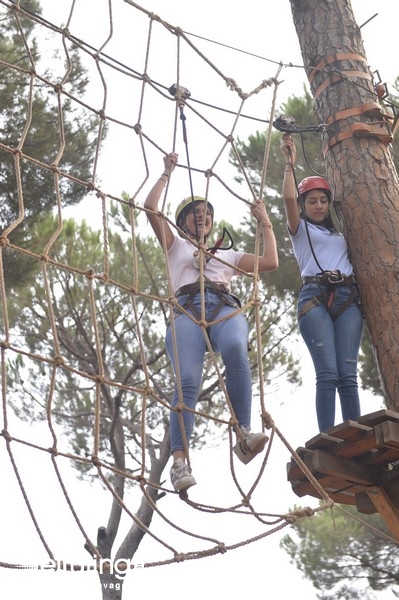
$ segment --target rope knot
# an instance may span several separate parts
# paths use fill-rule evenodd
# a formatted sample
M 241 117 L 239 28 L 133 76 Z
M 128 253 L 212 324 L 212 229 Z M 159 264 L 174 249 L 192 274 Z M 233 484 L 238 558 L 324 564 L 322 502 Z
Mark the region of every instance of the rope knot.
M 50 166 L 51 171 L 55 174 L 60 174 L 60 170 L 58 166 L 54 163 L 53 162 Z
M 176 555 L 175 553 L 175 558 L 176 562 L 183 562 L 185 559 L 186 558 L 184 554 L 182 553 L 177 553 Z
M 11 442 L 13 438 L 11 436 L 7 430 L 2 430 L 1 434 L 4 438 L 7 441 Z
M 227 549 L 224 543 L 220 542 L 219 542 L 216 548 L 219 553 L 223 554 L 227 552 Z
M 268 412 L 263 412 L 261 417 L 264 424 L 267 429 L 271 429 L 273 427 L 274 423 L 274 422 L 271 416 Z
M 91 459 L 92 464 L 98 467 L 101 466 L 101 462 L 98 456 L 92 454 Z
M 71 36 L 69 29 L 67 27 L 62 30 L 63 36 L 68 38 L 68 40 Z
M 64 362 L 62 357 L 60 355 L 56 355 L 53 360 L 53 364 L 56 366 L 62 366 Z

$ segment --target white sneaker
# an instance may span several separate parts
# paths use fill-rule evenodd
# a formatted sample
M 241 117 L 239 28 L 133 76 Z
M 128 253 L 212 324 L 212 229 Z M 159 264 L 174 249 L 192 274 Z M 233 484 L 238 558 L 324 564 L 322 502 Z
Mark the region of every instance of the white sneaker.
M 170 475 L 171 481 L 175 491 L 179 492 L 185 490 L 194 485 L 196 485 L 196 481 L 191 473 L 191 469 L 185 462 L 182 458 L 177 458 L 173 464 L 170 471 Z
M 258 453 L 262 452 L 269 438 L 265 433 L 252 433 L 246 428 L 241 428 L 242 438 L 237 435 L 237 442 L 233 449 L 238 458 L 245 464 L 249 463 Z

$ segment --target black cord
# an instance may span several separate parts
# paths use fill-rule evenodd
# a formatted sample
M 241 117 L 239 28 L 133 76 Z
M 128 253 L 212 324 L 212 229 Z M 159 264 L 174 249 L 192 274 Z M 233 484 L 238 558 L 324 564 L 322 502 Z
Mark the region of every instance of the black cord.
M 194 194 L 193 187 L 191 170 L 189 154 L 188 147 L 188 143 L 186 123 L 186 117 L 184 113 L 184 106 L 180 104 L 179 108 L 180 112 L 180 118 L 182 122 L 182 131 L 183 141 L 185 145 L 186 151 L 186 155 L 188 170 L 191 199 L 193 208 L 195 231 L 197 242 L 199 241 L 199 236 L 197 218 L 195 208 Z
M 301 211 L 304 217 L 305 228 L 309 245 L 311 250 L 312 255 L 319 269 L 322 274 L 326 272 L 326 270 L 322 268 L 319 262 L 315 253 L 311 239 L 309 229 L 309 225 L 306 216 L 306 212 L 305 207 L 302 196 L 299 191 L 297 180 L 295 173 L 294 167 L 292 164 L 292 169 L 295 185 L 297 192 Z
M 304 140 L 302 133 L 300 131 L 299 135 L 301 142 L 301 144 L 303 155 L 305 162 L 309 169 L 311 171 L 316 175 L 322 177 L 326 176 L 324 175 L 319 173 L 313 169 L 308 160 L 307 157 L 305 149 Z

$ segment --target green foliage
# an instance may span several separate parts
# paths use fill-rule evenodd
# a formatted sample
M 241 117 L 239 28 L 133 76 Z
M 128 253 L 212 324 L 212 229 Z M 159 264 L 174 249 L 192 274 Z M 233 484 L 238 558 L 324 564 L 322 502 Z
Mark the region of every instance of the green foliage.
M 61 176 L 59 180 L 59 198 L 63 206 L 77 203 L 87 194 L 87 182 L 91 180 L 95 141 L 95 130 L 98 125 L 97 119 L 72 102 L 69 96 L 82 94 L 87 84 L 87 78 L 76 49 L 69 48 L 68 65 L 62 64 L 68 59 L 46 55 L 47 64 L 53 64 L 53 72 L 48 68 L 45 73 L 46 85 L 41 77 L 32 77 L 33 69 L 41 73 L 41 51 L 46 52 L 46 42 L 34 21 L 21 16 L 21 28 L 19 28 L 15 10 L 9 10 L 0 22 L 0 58 L 4 63 L 1 68 L 0 97 L 0 137 L 2 144 L 0 151 L 0 226 L 2 230 L 10 226 L 20 214 L 23 206 L 23 220 L 9 236 L 10 242 L 30 248 L 32 243 L 31 230 L 34 222 L 56 206 L 57 201 L 55 179 L 51 166 L 56 162 L 60 170 L 65 173 L 74 172 L 74 180 Z M 12 265 L 6 261 L 4 266 L 6 277 L 15 284 L 20 284 L 32 265 L 30 261 L 16 261 L 18 257 L 14 255 Z M 24 7 L 34 13 L 40 13 L 40 4 L 34 0 L 24 2 Z M 18 147 L 25 157 L 19 162 L 21 168 L 20 175 L 17 169 L 16 156 L 12 151 Z M 57 94 L 57 87 L 60 83 L 66 94 Z M 57 75 L 55 71 L 60 65 L 62 75 Z
M 399 586 L 399 546 L 388 534 L 386 527 L 379 515 L 359 515 L 356 508 L 336 505 L 333 509 L 321 511 L 311 518 L 303 518 L 293 525 L 294 533 L 283 538 L 281 545 L 290 557 L 291 561 L 313 584 L 318 591 L 317 597 L 321 600 L 337 599 L 344 600 L 366 599 L 370 600 L 374 597 L 372 592 L 391 588 L 394 592 L 395 586 Z
M 96 378 L 101 371 L 107 383 L 101 384 L 101 450 L 111 460 L 109 430 L 116 411 L 122 410 L 129 438 L 139 434 L 138 418 L 142 400 L 139 390 L 152 382 L 163 401 L 167 402 L 171 395 L 173 380 L 162 342 L 163 321 L 159 317 L 158 302 L 147 294 L 166 294 L 165 278 L 154 288 L 153 273 L 142 264 L 163 264 L 161 252 L 153 243 L 141 240 L 137 246 L 138 263 L 134 256 L 131 243 L 116 233 L 110 232 L 106 246 L 99 231 L 92 231 L 84 221 L 80 224 L 70 220 L 65 223 L 50 252 L 51 262 L 36 266 L 35 276 L 22 288 L 8 288 L 9 316 L 15 346 L 27 352 L 47 359 L 49 363 L 20 356 L 10 365 L 8 381 L 14 408 L 19 416 L 31 420 L 48 418 L 50 407 L 56 421 L 70 437 L 72 449 L 84 457 L 93 446 L 94 403 L 97 387 Z M 57 227 L 57 218 L 49 216 L 36 223 L 32 230 L 32 237 L 43 242 L 50 239 Z M 153 435 L 161 437 L 164 433 L 164 415 L 154 402 L 148 413 L 148 426 Z M 52 360 L 58 353 L 61 365 L 55 368 Z M 53 391 L 49 385 L 56 368 L 56 381 Z M 147 371 L 145 364 L 154 366 L 154 372 Z M 143 291 L 134 296 L 135 287 Z

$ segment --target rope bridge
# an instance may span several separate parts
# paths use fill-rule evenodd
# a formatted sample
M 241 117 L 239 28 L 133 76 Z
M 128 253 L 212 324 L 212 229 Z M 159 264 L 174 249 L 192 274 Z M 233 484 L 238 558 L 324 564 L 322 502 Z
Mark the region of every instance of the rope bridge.
M 19 123 L 18 139 L 0 139 L 1 158 L 14 164 L 15 208 L 4 220 L 0 243 L 2 409 L 1 460 L 7 460 L 46 560 L 59 567 L 62 554 L 62 522 L 58 531 L 49 531 L 40 503 L 55 509 L 43 486 L 40 502 L 27 472 L 46 459 L 51 481 L 57 485 L 82 544 L 93 559 L 132 557 L 144 534 L 153 542 L 152 559 L 146 561 L 145 567 L 202 558 L 250 544 L 283 529 L 302 517 L 332 506 L 331 500 L 291 446 L 276 423 L 267 404 L 270 370 L 265 339 L 272 346 L 277 329 L 285 330 L 277 308 L 265 324 L 262 315 L 265 291 L 257 273 L 244 275 L 247 297 L 240 309 L 253 318 L 252 351 L 256 359 L 256 416 L 271 438 L 266 451 L 244 475 L 234 464 L 232 450 L 232 420 L 223 381 L 223 371 L 209 344 L 193 444 L 200 447 L 203 434 L 225 432 L 226 467 L 233 482 L 223 503 L 212 504 L 207 501 L 206 481 L 180 500 L 162 474 L 169 458 L 167 421 L 174 382 L 163 346 L 163 328 L 176 302 L 169 286 L 167 257 L 156 251 L 142 206 L 146 188 L 159 174 L 164 153 L 180 150 L 179 164 L 163 198 L 162 215 L 172 227 L 176 226 L 168 216 L 191 184 L 195 193 L 211 198 L 217 214 L 233 218 L 249 214 L 248 206 L 266 186 L 271 130 L 281 72 L 286 66 L 270 63 L 270 75 L 246 92 L 195 44 L 191 36 L 130 0 L 104 2 L 107 27 L 99 33 L 90 31 L 95 43 L 74 32 L 82 21 L 79 1 L 62 4 L 66 26 L 55 23 L 21 3 L 0 0 L 1 17 L 19 37 L 20 60 L 9 60 L 4 48 L 0 63 L 4 78 L 21 83 L 24 114 Z M 258 493 L 273 453 L 294 458 L 323 501 L 318 507 L 278 512 L 266 510 L 270 497 Z M 93 479 L 111 504 L 108 526 L 97 528 L 97 539 L 92 538 L 90 519 L 65 471 L 72 464 L 80 476 Z M 255 190 L 242 163 L 235 139 L 247 135 L 254 119 L 268 129 L 259 189 Z M 44 131 L 55 143 L 50 151 L 40 153 L 31 141 L 39 126 L 36 98 L 40 97 L 54 118 Z M 49 215 L 34 221 L 35 208 L 28 176 L 33 171 L 33 182 L 47 182 Z M 215 518 L 222 522 L 225 515 L 233 517 L 238 525 L 216 536 Z M 241 182 L 237 186 L 226 166 L 230 154 L 241 167 Z M 3 568 L 29 568 L 21 555 L 14 558 L 0 557 Z M 89 74 L 84 90 L 74 80 L 78 60 Z M 121 520 L 129 522 L 124 541 L 112 551 Z M 36 38 L 54 51 L 39 58 L 32 37 L 32 30 Z M 8 285 L 21 264 L 26 275 L 25 285 Z M 75 145 L 81 129 L 90 126 L 86 149 Z M 134 40 L 124 38 L 120 27 L 134 23 Z M 87 172 L 75 157 L 91 155 Z M 259 254 L 260 232 L 255 230 L 255 256 Z M 67 568 L 77 571 L 82 563 L 72 560 Z M 176 517 L 176 502 L 184 507 Z M 73 195 L 83 200 L 74 205 Z M 93 221 L 100 231 L 89 228 Z

